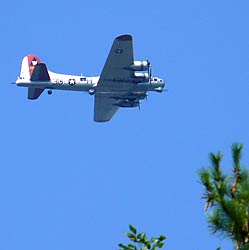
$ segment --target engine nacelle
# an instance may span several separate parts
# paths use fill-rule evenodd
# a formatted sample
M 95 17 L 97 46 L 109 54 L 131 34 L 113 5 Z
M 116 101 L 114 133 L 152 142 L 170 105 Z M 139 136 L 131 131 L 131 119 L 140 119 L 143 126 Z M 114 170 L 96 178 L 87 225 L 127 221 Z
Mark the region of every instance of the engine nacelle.
M 120 101 L 119 101 L 116 105 L 120 107 L 129 108 L 140 106 L 138 105 L 140 104 L 138 100 L 132 100 L 134 101 L 128 100 L 122 100 Z
M 146 73 L 135 72 L 134 74 L 136 78 L 142 78 L 144 80 L 149 80 L 149 75 L 150 74 Z
M 143 60 L 145 61 L 134 61 L 132 65 L 130 66 L 132 70 L 133 69 L 135 71 L 144 71 L 148 70 L 149 66 L 149 61 Z

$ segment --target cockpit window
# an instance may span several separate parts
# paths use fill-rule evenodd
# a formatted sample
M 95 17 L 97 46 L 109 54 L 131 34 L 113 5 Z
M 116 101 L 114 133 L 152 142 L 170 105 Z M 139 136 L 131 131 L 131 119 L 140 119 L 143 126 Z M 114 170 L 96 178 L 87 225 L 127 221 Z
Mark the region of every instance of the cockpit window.
M 86 81 L 86 78 L 85 77 L 81 77 L 80 80 L 81 81 Z

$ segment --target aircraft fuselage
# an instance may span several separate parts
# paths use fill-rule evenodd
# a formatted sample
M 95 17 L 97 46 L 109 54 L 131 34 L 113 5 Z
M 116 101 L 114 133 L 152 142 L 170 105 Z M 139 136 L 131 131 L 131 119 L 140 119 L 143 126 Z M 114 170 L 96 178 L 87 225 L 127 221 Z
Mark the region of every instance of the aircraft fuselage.
M 34 81 L 23 79 L 19 77 L 16 82 L 17 86 L 26 87 L 31 87 L 38 88 L 63 90 L 80 91 L 92 91 L 90 90 L 98 91 L 98 86 L 99 76 L 95 77 L 76 76 L 72 75 L 56 74 L 49 71 L 51 81 Z M 112 88 L 112 92 L 137 92 L 152 91 L 156 91 L 160 92 L 165 85 L 164 81 L 156 77 L 152 77 L 150 81 L 146 82 L 143 81 L 139 82 L 139 79 L 134 78 L 132 79 L 108 79 L 109 84 L 111 84 Z M 103 88 L 98 92 L 106 92 Z M 110 92 L 110 90 L 107 91 Z

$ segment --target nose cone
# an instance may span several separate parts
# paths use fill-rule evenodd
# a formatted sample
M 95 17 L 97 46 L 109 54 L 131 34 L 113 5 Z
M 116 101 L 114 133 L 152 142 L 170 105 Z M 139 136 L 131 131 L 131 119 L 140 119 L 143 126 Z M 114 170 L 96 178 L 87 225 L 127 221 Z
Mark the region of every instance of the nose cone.
M 166 85 L 166 82 L 162 79 L 161 78 L 159 82 L 161 83 L 162 90 Z
M 159 92 L 163 92 L 163 91 L 166 86 L 166 81 L 165 81 L 162 79 L 160 79 L 159 82 L 159 86 L 157 91 Z
M 166 83 L 163 79 L 163 86 L 166 86 Z

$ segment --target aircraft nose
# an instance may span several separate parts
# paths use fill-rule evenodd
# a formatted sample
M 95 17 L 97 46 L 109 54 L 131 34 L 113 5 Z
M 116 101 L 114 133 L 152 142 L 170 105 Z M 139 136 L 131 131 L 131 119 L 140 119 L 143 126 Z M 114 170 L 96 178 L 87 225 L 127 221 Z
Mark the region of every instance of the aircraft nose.
M 162 85 L 162 91 L 168 91 L 166 89 L 167 85 L 166 81 L 163 80 Z
M 165 88 L 167 84 L 165 83 L 167 82 L 164 82 L 164 86 Z
M 160 82 L 163 89 L 166 85 L 166 82 L 162 79 L 160 79 Z

